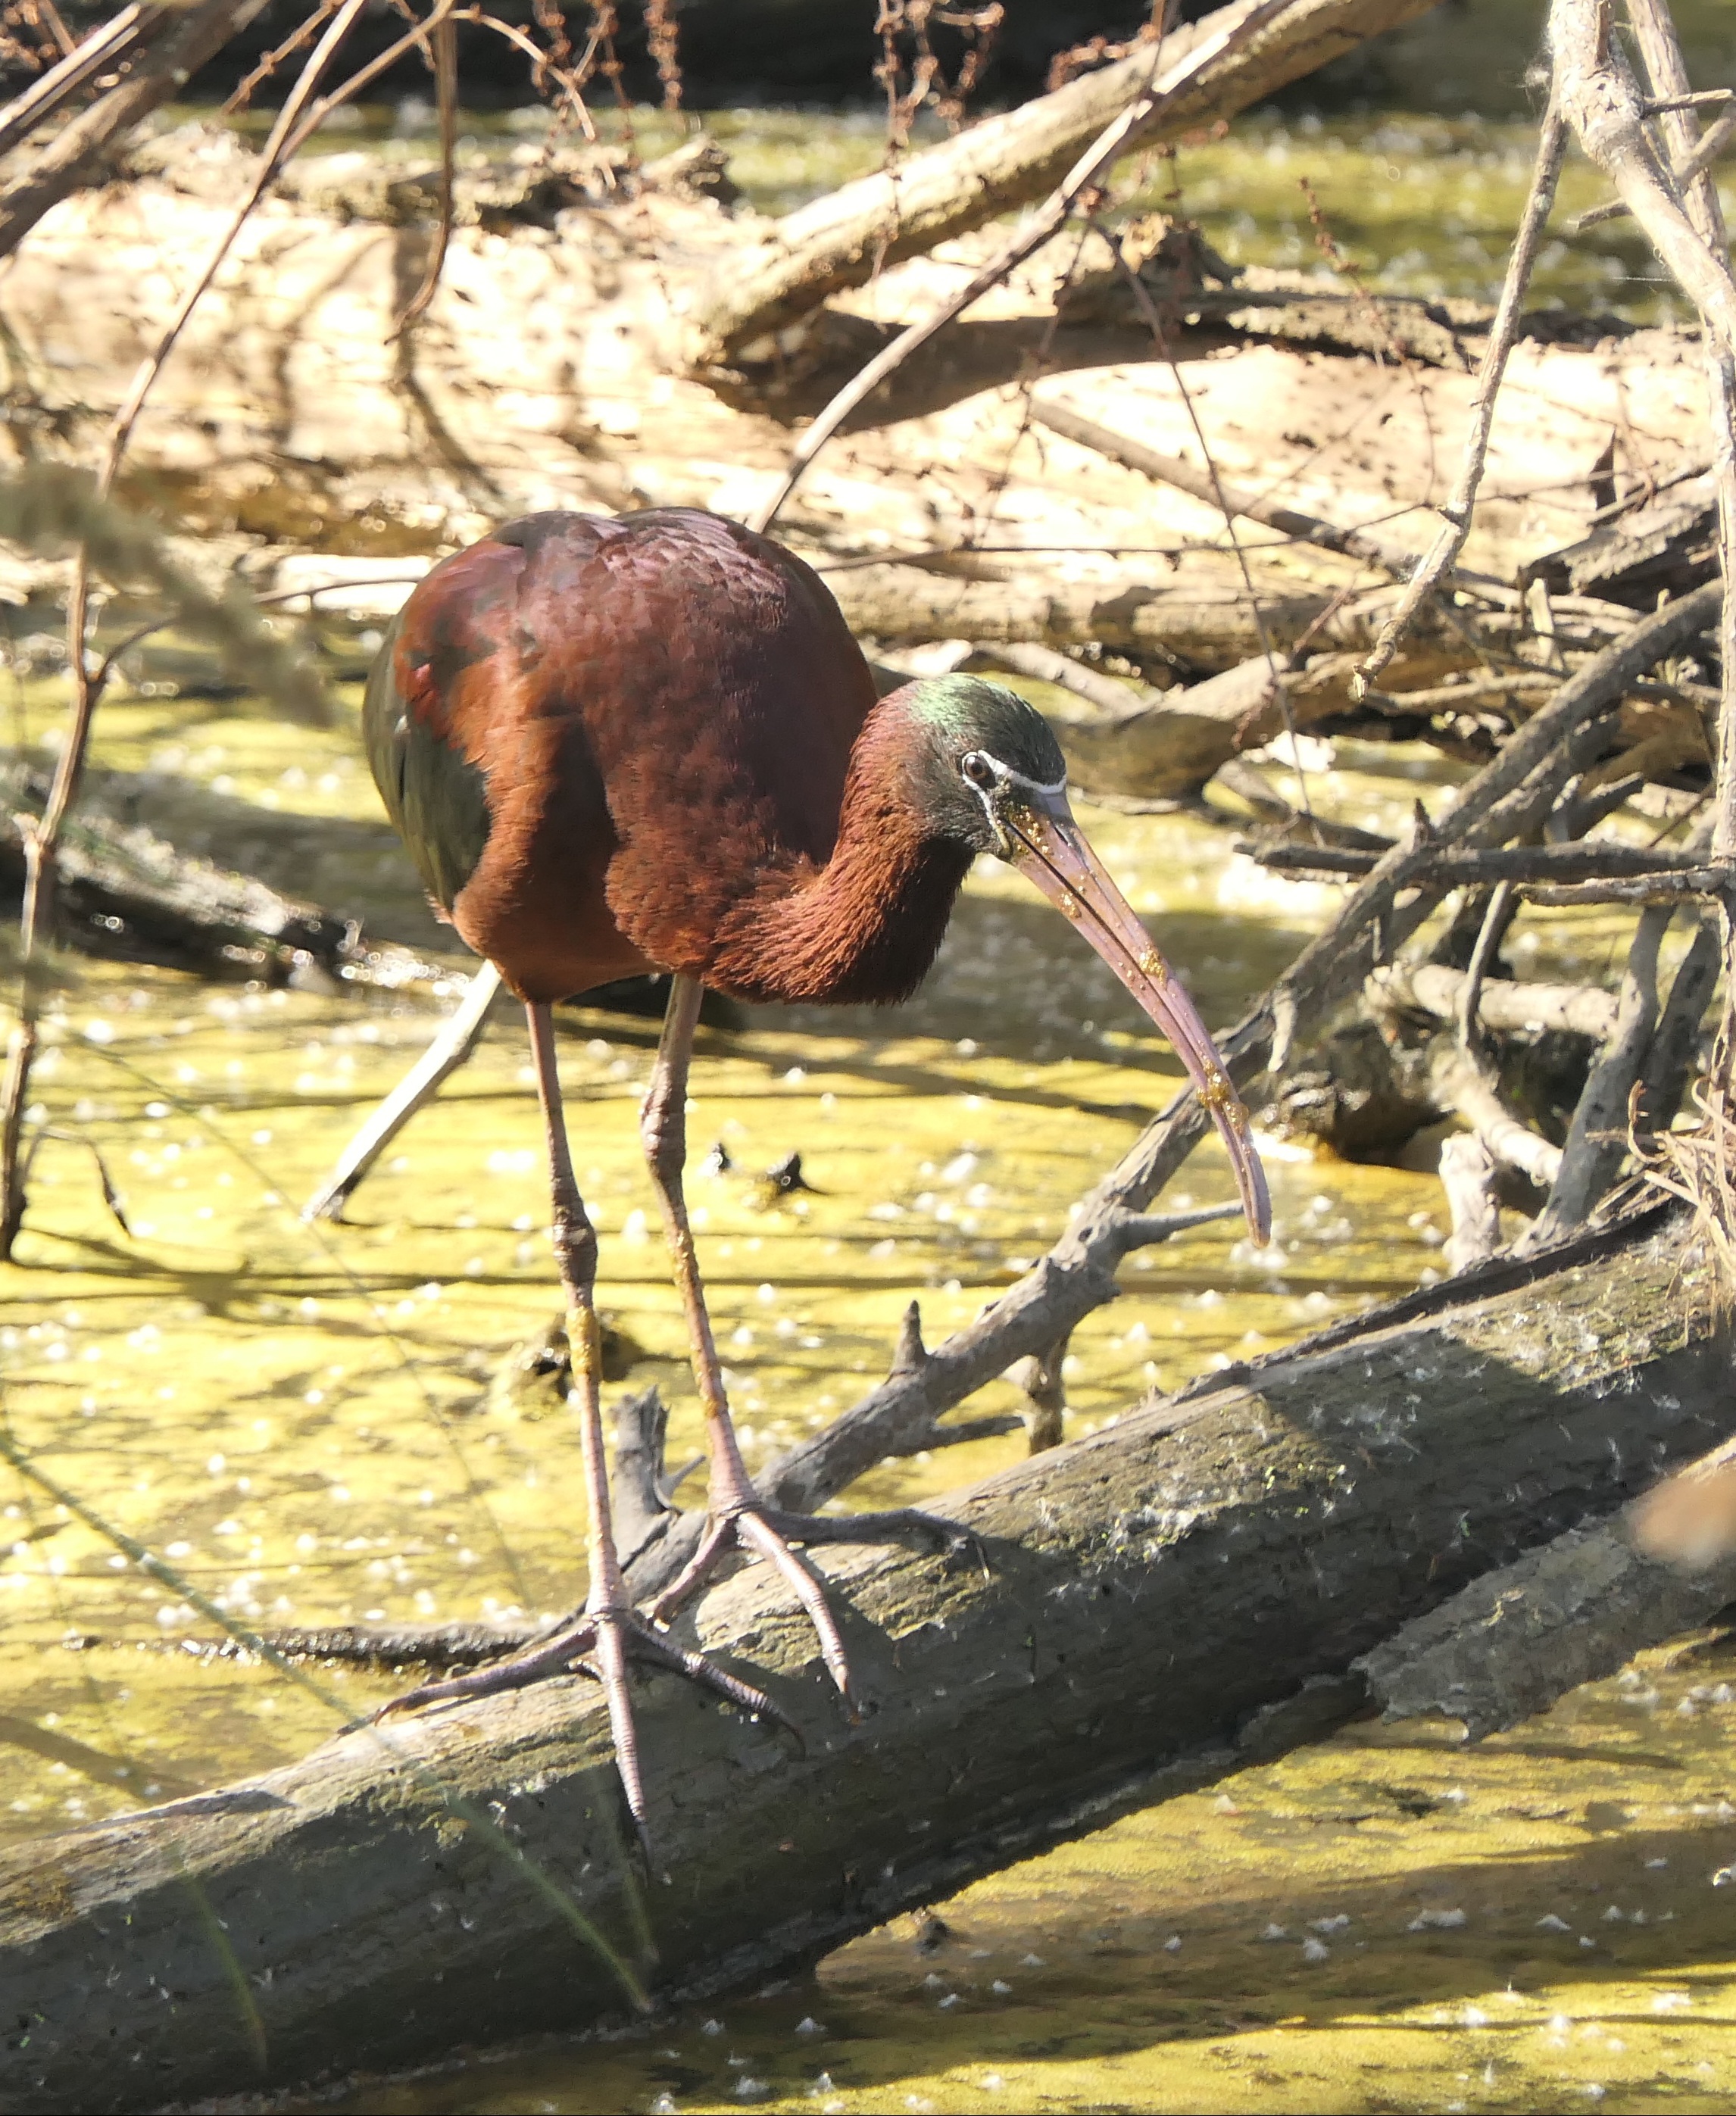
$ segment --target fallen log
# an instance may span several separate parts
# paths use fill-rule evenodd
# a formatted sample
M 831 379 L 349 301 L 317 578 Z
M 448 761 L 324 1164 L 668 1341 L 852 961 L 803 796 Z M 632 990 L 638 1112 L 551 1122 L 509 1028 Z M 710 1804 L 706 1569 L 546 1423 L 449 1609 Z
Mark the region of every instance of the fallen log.
M 1356 653 L 1317 654 L 1304 669 L 1277 671 L 1257 644 L 1249 658 L 1195 684 L 1178 686 L 1146 702 L 1129 692 L 1126 704 L 1117 708 L 1048 706 L 1071 774 L 1083 789 L 1150 798 L 1180 798 L 1195 792 L 1241 750 L 1259 748 L 1283 733 L 1287 724 L 1300 730 L 1338 718 L 1352 710 L 1351 678 L 1360 658 Z M 1443 674 L 1469 665 L 1471 653 L 1457 642 L 1411 646 L 1402 655 L 1399 681 L 1431 684 Z M 1021 650 L 1014 648 L 1006 657 L 1016 668 Z M 994 659 L 995 647 L 981 642 L 983 656 Z
M 1264 651 L 1259 627 L 1238 568 L 1227 553 L 1186 553 L 1174 573 L 1153 581 L 1148 573 L 1107 583 L 1054 583 L 1034 573 L 1005 581 L 959 577 L 897 561 L 828 571 L 825 578 L 854 632 L 891 646 L 950 639 L 1104 647 L 1183 668 L 1213 671 L 1232 668 Z M 1324 593 L 1297 592 L 1294 582 L 1255 575 L 1255 586 L 1269 635 L 1281 650 L 1288 649 L 1326 615 L 1332 600 Z M 1379 630 L 1387 596 L 1378 591 L 1325 618 L 1331 644 L 1355 651 Z
M 1713 1620 L 1736 1598 L 1736 1565 L 1727 1542 L 1693 1562 L 1670 1561 L 1647 1548 L 1649 1520 L 1684 1492 L 1719 1492 L 1730 1482 L 1732 1450 L 1721 1446 L 1610 1520 L 1568 1530 L 1550 1543 L 1485 1575 L 1383 1643 L 1361 1665 L 1388 1721 L 1438 1712 L 1462 1721 L 1472 1739 L 1507 1727 L 1545 1709 L 1573 1686 L 1611 1675 L 1634 1654 Z
M 773 223 L 758 247 L 723 262 L 691 306 L 684 352 L 687 365 L 700 373 L 730 366 L 845 288 L 866 284 L 877 272 L 1038 199 L 1053 189 L 1077 155 L 1149 86 L 1155 60 L 1166 74 L 1259 12 L 1264 0 L 1232 0 L 1232 4 L 1167 32 L 1158 54 L 1151 45 L 874 174 L 858 180 Z M 1237 48 L 1205 60 L 1181 93 L 1168 99 L 1149 134 L 1128 140 L 1128 152 L 1157 138 L 1176 138 L 1232 114 L 1378 34 L 1428 11 L 1434 0 L 1295 0 Z
M 869 1709 L 854 1726 L 841 1718 L 808 1631 L 757 1571 L 715 1589 L 684 1624 L 723 1663 L 754 1671 L 803 1732 L 805 1750 L 659 1674 L 637 1683 L 657 1864 L 647 1888 L 628 1849 L 602 1709 L 577 1678 L 344 1736 L 293 1767 L 14 1850 L 0 1860 L 0 1997 L 7 2025 L 0 2098 L 10 2110 L 127 2109 L 440 2057 L 460 2042 L 617 2021 L 647 1988 L 665 1999 L 734 1986 L 797 1963 L 1132 1800 L 1148 1800 L 1308 1738 L 1362 1707 L 1356 1658 L 1485 1571 L 1630 1498 L 1666 1464 L 1702 1453 L 1728 1426 L 1728 1336 L 1714 1322 L 1708 1273 L 1656 1213 L 1540 1263 L 1498 1264 L 1128 1417 L 1109 1433 L 1034 1457 L 945 1506 L 983 1541 L 986 1567 L 911 1551 L 824 1552 Z

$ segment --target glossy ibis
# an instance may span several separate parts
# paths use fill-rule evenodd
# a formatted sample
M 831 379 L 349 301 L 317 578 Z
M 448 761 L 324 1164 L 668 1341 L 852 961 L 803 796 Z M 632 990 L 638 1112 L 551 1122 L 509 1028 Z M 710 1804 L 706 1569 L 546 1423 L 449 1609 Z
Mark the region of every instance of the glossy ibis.
M 471 1696 L 527 1681 L 594 1653 L 606 1687 L 623 1786 L 642 1834 L 644 1809 L 624 1663 L 629 1649 L 675 1668 L 754 1709 L 770 1709 L 761 1695 L 675 1646 L 660 1625 L 734 1544 L 776 1566 L 811 1616 L 831 1674 L 848 1699 L 850 1672 L 818 1575 L 790 1543 L 879 1539 L 924 1522 L 923 1516 L 788 1516 L 762 1503 L 744 1465 L 732 1428 L 683 1193 L 687 1074 L 702 986 L 755 1002 L 891 1002 L 909 996 L 932 963 L 961 882 L 979 853 L 1009 860 L 1071 918 L 1176 1046 L 1229 1149 L 1249 1226 L 1264 1240 L 1270 1208 L 1245 1117 L 1203 1023 L 1072 820 L 1061 753 L 1042 716 L 1007 689 L 961 674 L 914 682 L 882 700 L 834 599 L 809 567 L 772 541 L 704 512 L 668 508 L 610 519 L 550 511 L 513 522 L 435 567 L 410 596 L 380 650 L 367 686 L 365 731 L 375 780 L 437 908 L 526 1004 L 551 1169 L 555 1247 L 565 1295 L 591 1518 L 591 1583 L 583 1611 L 515 1656 L 398 1701 Z M 646 1619 L 630 1607 L 612 1538 L 599 1401 L 595 1235 L 573 1175 L 559 1087 L 551 1005 L 612 979 L 652 969 L 674 973 L 666 1019 L 642 1117 L 642 1135 L 684 1307 L 710 1451 L 709 1518 L 700 1549 Z

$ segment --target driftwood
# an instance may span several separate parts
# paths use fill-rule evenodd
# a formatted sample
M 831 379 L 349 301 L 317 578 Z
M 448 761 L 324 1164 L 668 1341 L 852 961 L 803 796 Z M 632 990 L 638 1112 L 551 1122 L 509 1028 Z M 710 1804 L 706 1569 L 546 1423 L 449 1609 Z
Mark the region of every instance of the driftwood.
M 1050 192 L 1081 151 L 1147 89 L 1156 62 L 1166 72 L 1262 11 L 1265 0 L 1232 0 L 1232 4 L 1167 33 L 1158 55 L 1150 45 L 873 176 L 856 181 L 773 224 L 755 251 L 731 260 L 695 298 L 686 320 L 685 359 L 701 371 L 776 352 L 777 337 L 836 292 L 865 283 L 885 266 L 917 255 Z M 1186 93 L 1167 100 L 1151 134 L 1127 140 L 1128 151 L 1157 137 L 1174 138 L 1232 114 L 1377 34 L 1425 12 L 1434 0 L 1295 0 L 1241 46 L 1201 67 Z
M 1428 1614 L 1410 1622 L 1358 1663 L 1389 1721 L 1439 1712 L 1462 1721 L 1472 1738 L 1508 1727 L 1546 1708 L 1574 1686 L 1611 1675 L 1634 1654 L 1712 1621 L 1736 1600 L 1736 1566 L 1727 1540 L 1696 1562 L 1668 1562 L 1646 1549 L 1648 1528 L 1666 1497 L 1697 1487 L 1718 1493 L 1727 1510 L 1734 1451 L 1726 1444 L 1682 1471 L 1671 1482 L 1605 1522 L 1569 1530 L 1553 1542 L 1479 1578 Z
M 829 571 L 826 578 L 854 631 L 890 645 L 958 638 L 991 644 L 1003 640 L 1106 649 L 1203 671 L 1226 669 L 1254 657 L 1263 649 L 1259 625 L 1234 561 L 1215 551 L 1187 554 L 1175 573 L 1153 580 L 1149 568 L 1103 585 L 1052 584 L 1033 573 L 1004 581 L 965 577 L 896 561 Z M 1384 599 L 1378 591 L 1333 609 L 1336 597 L 1298 591 L 1294 582 L 1255 576 L 1262 612 L 1273 641 L 1287 650 L 1315 627 L 1321 645 L 1358 649 L 1375 635 Z
M 1309 1738 L 1361 1707 L 1365 1685 L 1352 1663 L 1485 1571 L 1632 1497 L 1665 1465 L 1701 1453 L 1729 1423 L 1727 1344 L 1710 1323 L 1706 1272 L 1665 1235 L 1604 1235 L 1552 1267 L 1499 1265 L 1124 1419 L 1112 1432 L 1034 1457 L 943 1508 L 983 1539 L 987 1569 L 909 1551 L 826 1555 L 871 1709 L 854 1727 L 841 1718 L 808 1633 L 757 1571 L 711 1592 L 696 1618 L 708 1650 L 762 1677 L 803 1732 L 807 1751 L 659 1675 L 642 1679 L 641 1727 L 658 1855 L 649 1888 L 627 1848 L 603 1714 L 580 1678 L 342 1736 L 297 1766 L 5 1854 L 0 1985 L 10 2027 L 0 2091 L 9 2109 L 122 2109 L 440 2056 L 464 2040 L 618 2020 L 647 1988 L 664 1999 L 731 1987 L 800 1962 L 1067 1829 L 1094 1825 L 1117 1798 L 1146 1800 Z

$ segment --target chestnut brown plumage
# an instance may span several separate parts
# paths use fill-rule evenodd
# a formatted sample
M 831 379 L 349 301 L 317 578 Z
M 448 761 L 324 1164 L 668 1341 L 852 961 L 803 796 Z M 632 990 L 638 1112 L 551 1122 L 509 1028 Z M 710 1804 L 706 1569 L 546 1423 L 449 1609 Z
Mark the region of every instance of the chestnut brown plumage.
M 623 1784 L 642 1836 L 645 1810 L 624 1667 L 630 1648 L 762 1711 L 762 1695 L 675 1645 L 660 1624 L 734 1543 L 776 1565 L 809 1612 L 837 1686 L 849 1697 L 849 1667 L 817 1575 L 790 1546 L 945 1528 L 912 1513 L 820 1520 L 781 1515 L 759 1500 L 736 1447 L 682 1194 L 687 1072 L 702 987 L 758 1001 L 877 1003 L 906 997 L 932 964 L 962 881 L 980 852 L 1009 859 L 1066 913 L 1175 1043 L 1229 1148 L 1250 1228 L 1264 1240 L 1270 1210 L 1245 1118 L 1204 1026 L 1080 832 L 1067 806 L 1062 757 L 1041 715 L 1005 688 L 961 675 L 914 683 L 881 700 L 834 600 L 810 568 L 770 540 L 694 509 L 653 509 L 612 520 L 555 511 L 522 518 L 436 567 L 410 597 L 380 650 L 369 681 L 364 722 L 374 777 L 438 908 L 526 1004 L 550 1146 L 556 1251 L 564 1286 L 592 1518 L 591 1580 L 584 1612 L 511 1659 L 398 1700 L 401 1705 L 482 1694 L 596 1656 L 608 1695 Z M 629 1604 L 610 1527 L 592 1296 L 596 1242 L 573 1178 L 559 1099 L 550 1005 L 609 980 L 650 970 L 674 973 L 670 1007 L 641 1127 L 686 1312 L 711 1454 L 710 1523 L 696 1558 L 645 1620 Z

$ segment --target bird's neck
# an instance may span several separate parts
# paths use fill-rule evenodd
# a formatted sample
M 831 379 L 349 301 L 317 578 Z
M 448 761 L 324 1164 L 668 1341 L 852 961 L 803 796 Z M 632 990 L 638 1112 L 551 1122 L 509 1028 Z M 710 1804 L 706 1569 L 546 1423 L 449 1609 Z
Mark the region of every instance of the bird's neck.
M 744 999 L 790 1003 L 887 1003 L 909 996 L 932 964 L 972 857 L 969 849 L 933 834 L 909 795 L 900 746 L 908 730 L 902 714 L 883 701 L 867 720 L 851 752 L 834 852 L 824 867 L 771 876 L 725 922 L 705 982 Z

